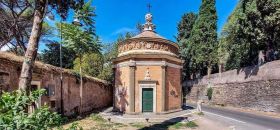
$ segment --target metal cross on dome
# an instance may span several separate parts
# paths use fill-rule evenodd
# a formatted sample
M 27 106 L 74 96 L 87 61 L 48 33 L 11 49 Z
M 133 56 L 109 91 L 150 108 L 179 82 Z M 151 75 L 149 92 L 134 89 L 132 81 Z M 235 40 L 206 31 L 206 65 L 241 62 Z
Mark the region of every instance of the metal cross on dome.
M 151 8 L 152 7 L 150 3 L 147 4 L 148 12 L 150 12 Z

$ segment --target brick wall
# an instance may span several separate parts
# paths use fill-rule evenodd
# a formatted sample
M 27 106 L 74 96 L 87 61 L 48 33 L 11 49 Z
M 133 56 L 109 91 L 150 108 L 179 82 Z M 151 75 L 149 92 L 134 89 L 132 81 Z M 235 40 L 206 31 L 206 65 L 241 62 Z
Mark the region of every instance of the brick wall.
M 171 110 L 178 109 L 181 107 L 181 80 L 180 76 L 181 74 L 180 69 L 177 68 L 167 67 L 166 72 L 166 92 L 165 97 L 166 95 L 166 100 L 167 110 Z
M 47 105 L 53 108 L 52 110 L 60 111 L 61 107 L 61 94 L 60 77 L 59 68 L 39 62 L 36 62 L 33 73 L 32 84 L 40 87 L 41 88 L 48 88 L 53 93 L 50 95 L 46 95 L 41 97 L 41 105 Z M 88 76 L 84 78 L 83 93 L 83 97 L 82 112 L 86 112 L 91 111 L 98 108 L 101 108 L 112 105 L 112 86 L 108 82 Z M 21 65 L 23 58 L 7 53 L 0 52 L 0 86 L 1 90 L 6 91 L 12 91 L 17 89 L 18 84 L 18 80 L 21 69 Z M 63 70 L 63 89 L 62 89 L 64 104 L 64 110 L 65 114 L 69 116 L 75 113 L 78 109 L 80 105 L 80 90 L 79 77 L 76 77 L 73 73 L 68 70 Z
M 184 85 L 191 88 L 191 92 L 187 96 L 187 100 L 192 101 L 197 101 L 197 99 L 201 98 L 207 102 L 212 103 L 210 104 L 226 105 L 230 106 L 256 110 L 276 112 L 280 113 L 280 61 L 272 61 L 274 62 L 267 63 L 261 66 L 256 66 L 243 68 L 238 70 L 233 70 L 229 71 L 219 74 L 212 74 L 208 80 L 207 76 L 200 79 L 185 82 Z M 205 97 L 208 87 L 213 87 L 213 94 L 211 102 Z

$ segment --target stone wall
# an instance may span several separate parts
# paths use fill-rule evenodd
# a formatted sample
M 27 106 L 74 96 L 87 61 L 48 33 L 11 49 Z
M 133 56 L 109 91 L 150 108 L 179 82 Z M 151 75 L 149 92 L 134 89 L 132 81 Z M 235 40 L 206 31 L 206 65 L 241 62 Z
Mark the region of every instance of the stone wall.
M 44 88 L 49 91 L 49 94 L 42 96 L 39 105 L 46 105 L 50 106 L 52 110 L 59 111 L 61 110 L 61 93 L 63 94 L 64 113 L 69 116 L 74 114 L 78 112 L 80 105 L 80 80 L 78 76 L 69 70 L 63 69 L 39 62 L 36 62 L 33 73 L 32 83 L 33 87 L 35 84 L 37 88 Z M 112 86 L 106 81 L 101 80 L 93 77 L 85 76 L 83 79 L 82 105 L 81 112 L 87 112 L 91 111 L 95 109 L 101 108 L 112 105 Z M 0 52 L 0 90 L 5 91 L 12 91 L 17 89 L 18 83 L 18 79 L 20 74 L 23 57 L 16 56 L 12 54 L 8 53 Z M 62 91 L 61 91 L 60 78 L 60 71 L 62 71 L 63 76 L 62 85 Z
M 187 100 L 192 101 L 197 101 L 198 99 L 202 99 L 206 102 L 213 104 L 237 107 L 256 110 L 263 111 L 267 111 L 276 112 L 280 113 L 280 61 L 272 61 L 274 62 L 267 63 L 261 66 L 256 66 L 248 67 L 237 70 L 233 70 L 229 71 L 219 74 L 212 74 L 208 79 L 207 76 L 200 79 L 185 82 L 184 85 L 192 89 L 187 96 Z M 207 90 L 209 87 L 213 87 L 213 93 L 212 98 L 209 102 L 206 96 Z

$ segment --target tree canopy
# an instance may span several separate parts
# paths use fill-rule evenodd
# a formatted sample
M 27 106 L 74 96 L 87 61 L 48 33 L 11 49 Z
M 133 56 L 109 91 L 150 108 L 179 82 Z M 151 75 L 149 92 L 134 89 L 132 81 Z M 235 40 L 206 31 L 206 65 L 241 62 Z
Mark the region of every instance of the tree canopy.
M 257 64 L 259 52 L 262 50 L 264 53 L 266 61 L 278 59 L 279 55 L 278 56 L 280 39 L 280 27 L 279 23 L 280 19 L 280 0 L 241 0 L 237 6 L 228 19 L 227 23 L 224 25 L 223 30 L 221 34 L 220 43 L 224 45 L 225 50 L 229 53 L 226 64 L 226 70 L 234 69 Z
M 49 64 L 59 67 L 60 65 L 60 56 L 59 58 L 60 52 L 60 43 L 58 43 L 54 41 L 51 42 L 47 44 L 46 45 L 47 48 L 44 50 L 43 51 L 41 57 L 43 62 Z M 74 65 L 73 63 L 74 59 L 75 61 L 76 55 L 74 51 L 63 46 L 62 47 L 62 66 L 63 68 L 72 69 Z
M 177 26 L 178 33 L 177 34 L 177 39 L 180 49 L 180 55 L 183 60 L 185 60 L 183 67 L 182 75 L 183 79 L 184 80 L 190 77 L 194 70 L 193 66 L 194 66 L 192 61 L 193 59 L 191 58 L 193 58 L 191 54 L 192 50 L 191 51 L 192 47 L 190 46 L 194 44 L 189 44 L 186 42 L 190 39 L 191 31 L 195 22 L 197 18 L 197 14 L 191 12 L 183 15 L 180 21 Z
M 96 53 L 98 54 L 94 53 L 87 53 L 82 56 L 82 61 L 80 64 L 79 58 L 76 58 L 74 61 L 74 70 L 77 72 L 79 72 L 80 66 L 82 69 L 82 73 L 90 76 L 97 77 L 98 77 L 101 72 L 102 72 L 103 68 L 104 60 L 102 54 Z
M 182 17 L 188 18 L 189 22 L 183 22 L 186 20 L 182 20 L 178 26 L 178 30 L 179 32 L 177 38 L 181 47 L 181 56 L 186 60 L 184 66 L 185 70 L 185 76 L 188 77 L 188 74 L 195 73 L 200 75 L 204 75 L 205 67 L 209 70 L 206 72 L 210 75 L 212 67 L 217 61 L 217 14 L 215 5 L 216 1 L 214 0 L 202 0 L 202 3 L 200 7 L 198 15 L 196 19 L 196 15 L 191 13 Z M 193 72 L 187 72 L 186 68 L 190 69 Z M 191 28 L 191 32 L 187 31 Z M 186 26 L 183 28 L 181 27 Z

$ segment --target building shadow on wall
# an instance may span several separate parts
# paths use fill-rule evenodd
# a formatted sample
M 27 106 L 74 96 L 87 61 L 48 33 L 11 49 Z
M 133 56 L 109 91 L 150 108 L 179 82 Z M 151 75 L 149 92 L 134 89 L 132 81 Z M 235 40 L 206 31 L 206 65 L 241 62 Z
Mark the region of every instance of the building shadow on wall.
M 126 98 L 127 96 L 127 87 L 124 81 L 124 84 L 120 79 L 120 78 L 115 78 L 118 77 L 122 77 L 122 73 L 118 68 L 117 71 L 115 73 L 116 76 L 115 77 L 114 76 L 115 80 L 114 85 L 114 102 L 115 102 L 113 107 L 114 107 L 113 111 L 120 113 L 125 113 L 126 109 L 126 107 L 128 104 L 128 102 Z M 118 108 L 116 107 L 117 105 L 118 107 Z M 115 86 L 116 85 L 118 86 Z
M 252 76 L 254 76 L 258 74 L 259 68 L 261 66 L 257 65 L 253 65 L 255 66 L 250 66 L 238 69 L 237 70 L 237 75 L 238 75 L 243 72 L 245 73 L 245 75 L 244 79 L 246 79 Z
M 202 79 L 202 77 L 198 78 L 191 80 L 186 80 L 182 82 L 182 86 L 183 96 L 183 102 L 185 103 L 187 101 L 187 97 L 190 93 L 194 85 L 199 83 Z M 197 96 L 199 94 L 199 90 L 198 89 Z
M 187 120 L 187 117 L 174 117 L 176 118 L 172 118 L 168 120 L 165 120 L 164 122 L 153 124 L 149 126 L 147 126 L 143 128 L 139 129 L 140 130 L 166 130 L 170 128 L 168 127 L 175 125 L 175 124 L 184 120 Z

